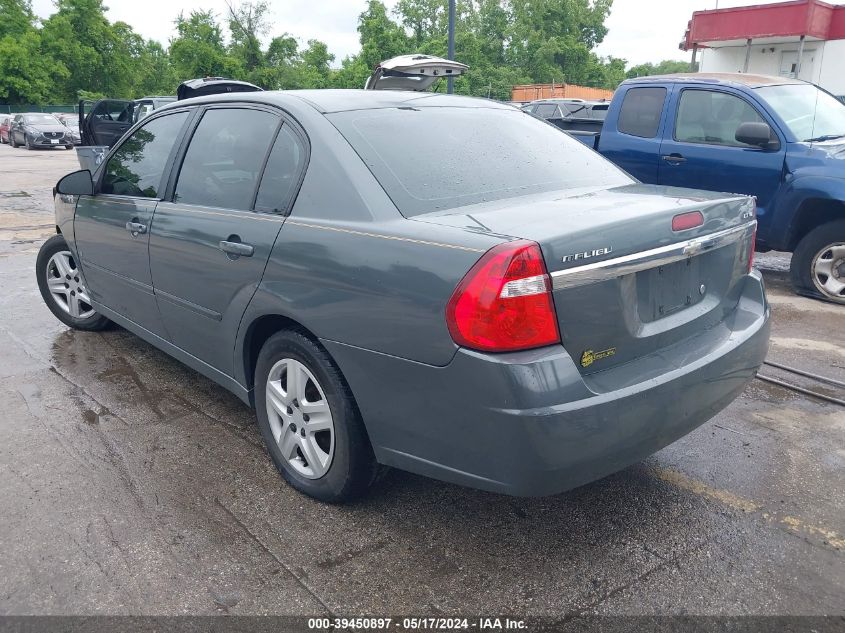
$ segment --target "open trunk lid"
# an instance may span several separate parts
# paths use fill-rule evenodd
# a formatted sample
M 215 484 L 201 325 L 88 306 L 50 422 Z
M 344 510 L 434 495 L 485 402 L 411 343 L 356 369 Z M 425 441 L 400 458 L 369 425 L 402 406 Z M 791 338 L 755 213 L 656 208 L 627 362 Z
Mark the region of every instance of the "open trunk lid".
M 555 192 L 463 207 L 449 212 L 416 216 L 416 220 L 458 226 L 471 230 L 536 241 L 540 246 L 552 281 L 554 301 L 563 344 L 586 376 L 671 348 L 675 343 L 708 329 L 725 320 L 737 305 L 742 277 L 747 273 L 755 226 L 753 198 L 684 189 L 637 184 L 605 190 Z M 672 230 L 674 217 L 699 212 L 702 224 L 683 230 Z
M 229 79 L 221 77 L 206 77 L 186 81 L 181 83 L 177 89 L 177 100 L 182 100 L 195 97 L 225 93 L 262 91 L 262 88 L 247 82 Z
M 365 83 L 365 89 L 372 90 L 394 90 L 425 91 L 437 81 L 442 78 L 451 76 L 455 77 L 463 74 L 469 68 L 466 64 L 434 56 L 419 54 L 398 56 L 380 63 Z

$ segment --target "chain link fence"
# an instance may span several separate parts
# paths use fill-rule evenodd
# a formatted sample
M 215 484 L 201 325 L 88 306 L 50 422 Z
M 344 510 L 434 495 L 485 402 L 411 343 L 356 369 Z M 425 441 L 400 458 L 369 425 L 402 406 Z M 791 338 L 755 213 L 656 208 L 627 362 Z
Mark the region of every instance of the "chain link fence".
M 29 112 L 56 113 L 71 113 L 76 112 L 76 106 L 72 104 L 64 105 L 40 105 L 26 104 L 14 105 L 0 104 L 0 114 L 24 113 Z

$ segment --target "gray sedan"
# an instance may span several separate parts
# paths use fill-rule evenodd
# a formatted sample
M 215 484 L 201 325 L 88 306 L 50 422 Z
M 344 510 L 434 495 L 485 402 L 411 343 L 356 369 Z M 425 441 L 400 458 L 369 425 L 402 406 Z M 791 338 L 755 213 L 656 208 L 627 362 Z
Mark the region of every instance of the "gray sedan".
M 127 132 L 95 172 L 77 171 L 58 182 L 55 199 L 58 233 L 41 248 L 35 273 L 43 298 L 56 317 L 73 328 L 98 331 L 114 321 L 253 404 L 270 455 L 285 479 L 302 492 L 330 503 L 347 500 L 365 492 L 383 466 L 391 466 L 456 483 L 514 495 L 550 495 L 605 476 L 643 458 L 702 424 L 736 397 L 759 368 L 768 345 L 769 311 L 760 275 L 752 267 L 755 201 L 743 196 L 642 185 L 599 155 L 526 113 L 488 100 L 412 92 L 329 90 L 218 95 L 182 101 L 157 110 Z

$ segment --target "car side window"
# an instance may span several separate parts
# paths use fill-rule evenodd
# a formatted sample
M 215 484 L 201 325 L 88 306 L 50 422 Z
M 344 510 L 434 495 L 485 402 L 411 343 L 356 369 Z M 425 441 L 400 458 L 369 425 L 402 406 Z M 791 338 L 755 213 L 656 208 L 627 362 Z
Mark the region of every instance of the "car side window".
M 667 90 L 665 87 L 643 87 L 629 89 L 624 96 L 619 116 L 618 125 L 619 132 L 626 134 L 643 138 L 656 138 Z
M 160 186 L 164 169 L 177 136 L 188 117 L 188 112 L 183 111 L 153 119 L 138 129 L 118 147 L 109 159 L 104 171 L 101 192 L 109 194 L 155 198 L 160 197 Z
M 227 108 L 207 110 L 193 135 L 183 161 L 176 186 L 174 201 L 179 203 L 218 207 L 241 210 L 251 210 L 262 166 L 280 118 L 270 112 L 240 108 Z
M 742 147 L 750 146 L 735 139 L 736 130 L 744 122 L 765 122 L 753 106 L 740 97 L 723 92 L 695 89 L 686 89 L 681 92 L 675 123 L 674 135 L 675 141 Z
M 557 107 L 555 104 L 541 104 L 536 108 L 535 114 L 543 118 L 553 118 L 555 114 Z
M 285 213 L 289 210 L 301 172 L 305 162 L 305 146 L 289 125 L 284 125 L 280 131 L 275 142 L 263 174 L 256 199 L 255 208 L 256 212 Z

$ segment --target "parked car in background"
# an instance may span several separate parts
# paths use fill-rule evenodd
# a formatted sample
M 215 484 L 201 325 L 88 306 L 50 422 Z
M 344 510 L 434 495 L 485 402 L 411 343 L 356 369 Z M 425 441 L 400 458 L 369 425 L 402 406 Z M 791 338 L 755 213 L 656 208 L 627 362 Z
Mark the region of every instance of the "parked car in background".
M 155 110 L 175 101 L 177 97 L 169 96 L 152 96 L 139 99 L 134 101 L 133 119 L 133 123 L 141 120 L 150 114 Z
M 837 98 L 814 85 L 787 77 L 724 73 L 643 77 L 624 81 L 614 94 L 606 120 L 599 133 L 588 127 L 585 132 L 571 131 L 572 135 L 598 151 L 643 182 L 746 194 L 756 197 L 758 221 L 757 249 L 792 252 L 791 281 L 796 292 L 845 305 L 845 173 L 842 158 L 845 153 L 845 106 Z
M 453 95 L 385 90 L 317 90 L 228 94 L 181 101 L 155 111 L 130 129 L 95 172 L 80 170 L 58 181 L 55 198 L 57 234 L 42 245 L 36 264 L 37 284 L 55 317 L 75 329 L 98 330 L 114 321 L 235 393 L 257 409 L 259 426 L 273 461 L 291 486 L 324 501 L 339 502 L 365 492 L 383 464 L 473 487 L 516 495 L 551 495 L 618 471 L 688 433 L 731 402 L 753 377 L 768 351 L 769 311 L 759 271 L 753 270 L 754 202 L 749 197 L 644 185 L 564 133 L 505 104 Z
M 73 145 L 79 145 L 81 141 L 81 137 L 80 135 L 78 121 L 75 115 L 69 114 L 61 114 L 57 116 L 58 120 L 70 130 Z
M 246 82 L 216 77 L 207 77 L 183 82 L 177 89 L 177 96 L 152 96 L 134 100 L 104 99 L 95 102 L 84 100 L 78 103 L 78 117 L 82 146 L 111 147 L 131 126 L 145 118 L 157 109 L 176 101 L 188 98 L 221 93 L 261 91 L 259 87 Z
M 0 115 L 0 143 L 4 143 L 4 144 L 9 142 L 9 134 L 10 126 L 13 115 Z
M 583 130 L 595 129 L 597 131 L 601 129 L 603 122 L 607 115 L 609 101 L 586 101 L 582 99 L 573 99 L 561 98 L 559 99 L 547 99 L 534 101 L 521 107 L 523 110 L 547 121 L 564 130 L 574 129 Z
M 9 136 L 12 147 L 23 145 L 28 149 L 62 147 L 72 149 L 73 143 L 70 131 L 53 114 L 39 113 L 15 114 L 11 122 Z

